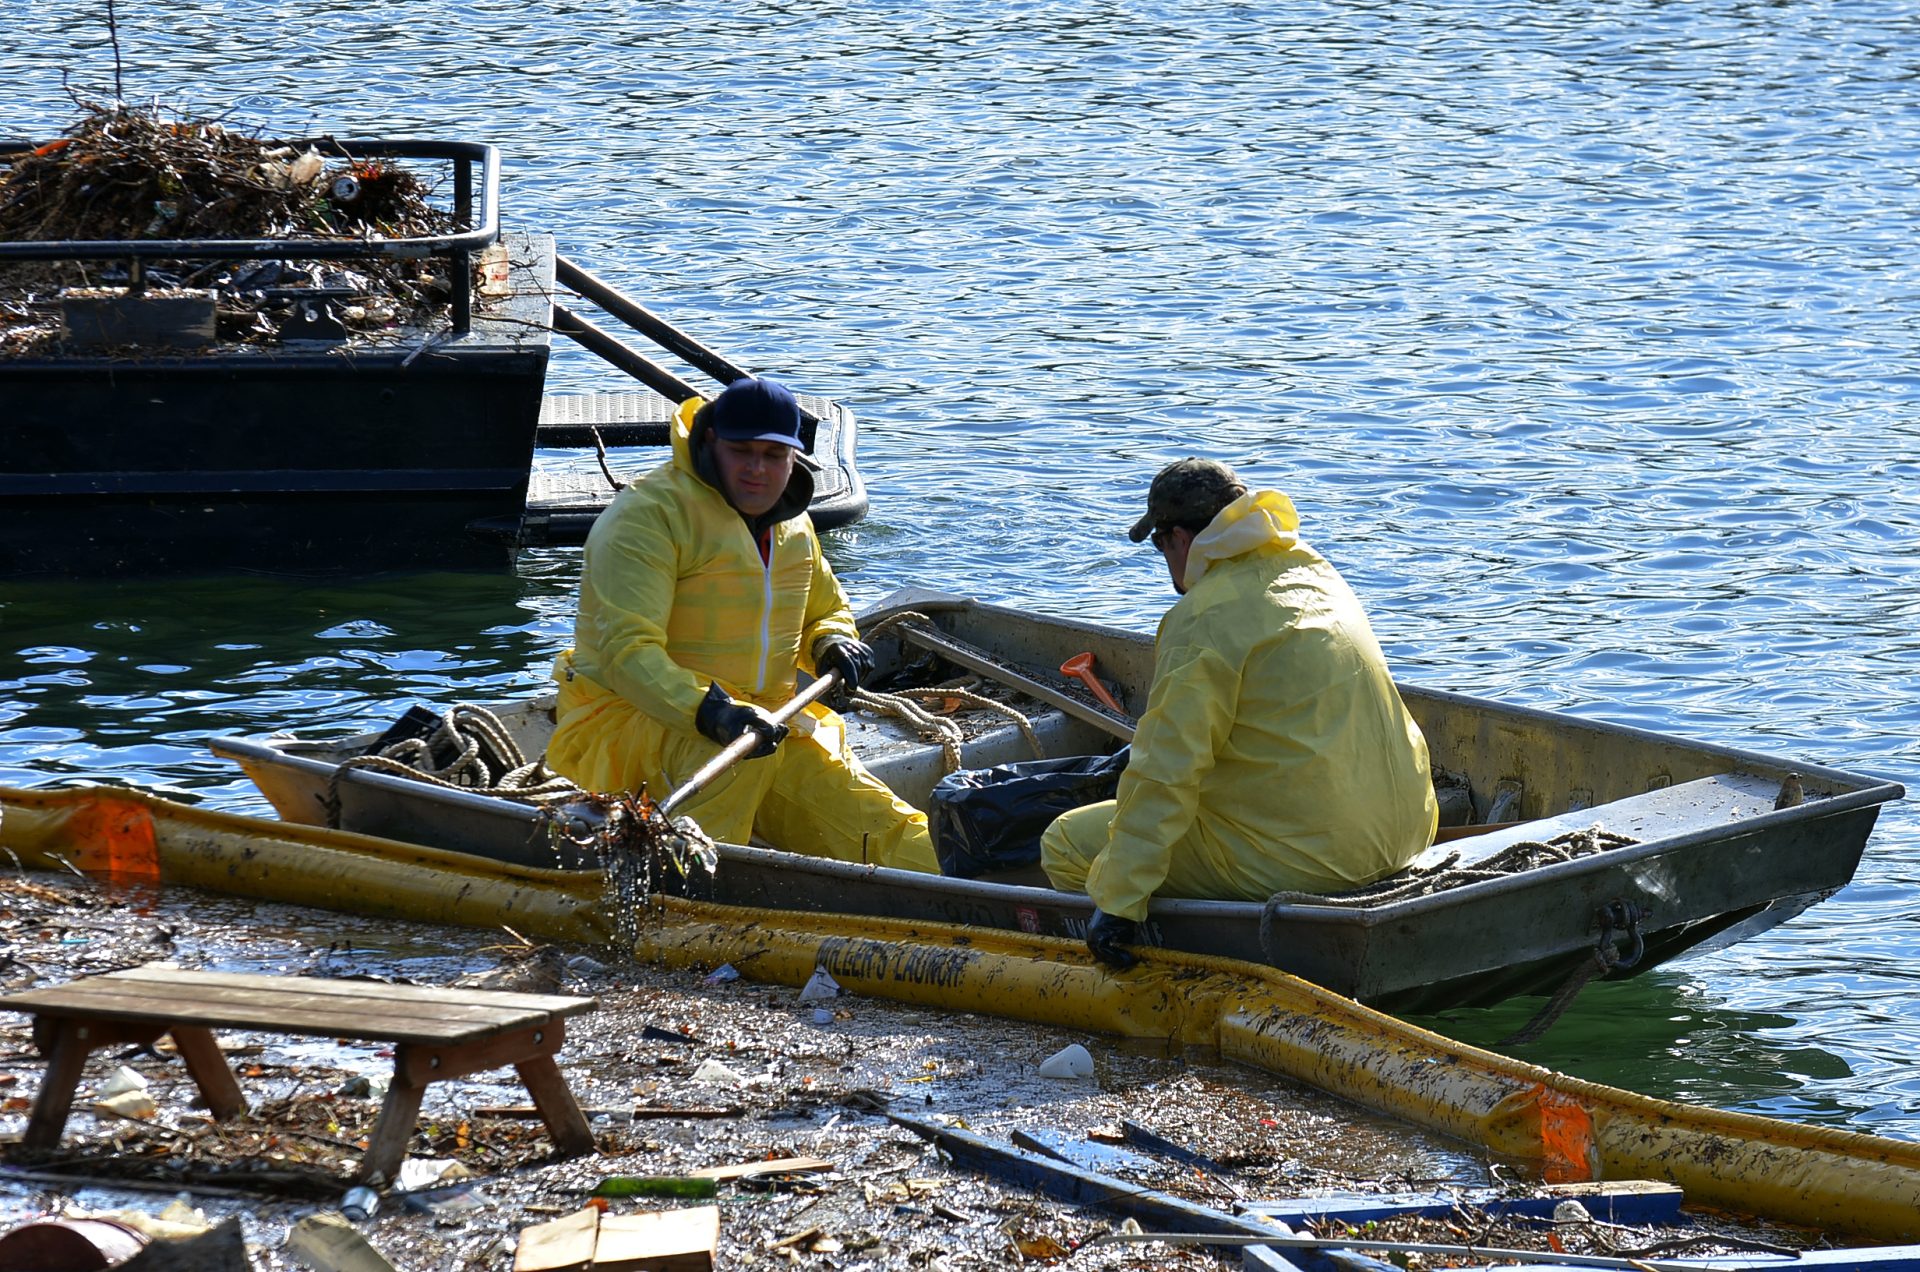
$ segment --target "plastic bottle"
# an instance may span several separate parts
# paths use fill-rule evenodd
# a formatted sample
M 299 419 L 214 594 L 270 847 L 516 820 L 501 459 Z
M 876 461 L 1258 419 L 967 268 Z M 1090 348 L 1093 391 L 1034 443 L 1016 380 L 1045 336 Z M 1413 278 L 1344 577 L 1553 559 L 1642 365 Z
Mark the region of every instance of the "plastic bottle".
M 512 296 L 511 262 L 508 250 L 503 244 L 495 243 L 484 249 L 479 259 L 480 283 L 478 290 L 483 295 L 491 297 Z

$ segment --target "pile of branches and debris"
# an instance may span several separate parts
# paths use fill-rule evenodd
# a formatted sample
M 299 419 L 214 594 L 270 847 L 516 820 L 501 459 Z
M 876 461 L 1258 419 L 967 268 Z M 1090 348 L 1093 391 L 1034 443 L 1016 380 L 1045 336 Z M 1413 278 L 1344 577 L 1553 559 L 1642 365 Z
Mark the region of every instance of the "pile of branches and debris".
M 444 234 L 463 228 L 436 194 L 436 181 L 396 161 L 352 157 L 331 141 L 285 143 L 266 141 L 206 120 L 167 118 L 154 109 L 85 105 L 88 114 L 63 135 L 29 151 L 0 156 L 0 241 L 55 243 L 69 241 L 305 239 L 370 241 Z M 432 274 L 429 262 L 374 255 L 344 264 L 287 260 L 149 261 L 141 281 L 146 287 L 215 289 L 219 294 L 221 336 L 239 340 L 266 340 L 279 332 L 263 311 L 285 305 L 289 290 L 324 289 L 351 330 L 428 325 L 449 311 L 450 281 Z M 32 351 L 59 335 L 57 317 L 47 333 L 20 329 L 47 326 L 61 289 L 125 286 L 131 281 L 126 260 L 0 261 L 0 346 L 13 353 Z

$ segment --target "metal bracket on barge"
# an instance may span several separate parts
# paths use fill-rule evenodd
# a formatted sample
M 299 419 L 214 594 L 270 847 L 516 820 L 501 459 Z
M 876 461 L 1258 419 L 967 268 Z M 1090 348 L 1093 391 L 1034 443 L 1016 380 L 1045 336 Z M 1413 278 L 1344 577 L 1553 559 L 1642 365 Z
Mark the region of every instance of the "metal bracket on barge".
M 0 241 L 0 267 L 25 278 L 31 313 L 0 342 L 0 390 L 9 405 L 0 448 L 0 577 L 77 577 L 240 570 L 308 576 L 511 566 L 518 547 L 578 543 L 617 489 L 602 448 L 664 443 L 673 403 L 699 391 L 556 301 L 564 286 L 722 384 L 741 369 L 556 254 L 552 235 L 501 232 L 498 150 L 478 143 L 320 139 L 297 146 L 352 165 L 442 165 L 452 176 L 451 228 L 413 237 L 143 238 Z M 855 424 L 847 408 L 815 396 L 801 401 L 815 423 L 816 525 L 829 529 L 864 516 L 867 496 L 853 463 Z M 575 339 L 648 387 L 644 391 L 546 396 L 546 371 L 554 331 Z M 440 297 L 439 314 L 386 325 L 366 319 L 369 263 L 404 276 L 411 291 Z M 49 147 L 0 140 L 0 181 Z M 602 451 L 573 466 L 537 450 L 584 446 Z M 110 285 L 56 290 L 72 276 Z
M 593 448 L 596 433 L 604 447 L 665 446 L 675 404 L 650 390 L 548 395 L 543 405 L 537 443 L 541 448 Z M 517 527 L 495 522 L 478 528 L 495 535 L 516 534 L 519 547 L 580 545 L 595 519 L 617 492 L 598 463 L 576 456 L 564 461 L 537 463 L 529 485 L 525 512 Z M 815 496 L 808 510 L 817 529 L 830 530 L 857 522 L 867 512 L 867 492 L 853 460 L 857 429 L 853 412 L 844 405 L 815 395 L 799 394 L 802 407 L 818 414 L 814 453 Z
M 646 386 L 643 390 L 548 395 L 543 405 L 536 443 L 543 448 L 594 448 L 597 463 L 575 462 L 535 468 L 524 514 L 515 527 L 496 522 L 477 528 L 501 537 L 511 534 L 519 546 L 553 546 L 581 544 L 596 517 L 620 488 L 607 456 L 608 447 L 667 446 L 676 405 L 699 390 L 560 302 L 552 311 L 552 327 Z M 799 394 L 803 436 L 816 487 L 808 512 L 818 530 L 850 525 L 865 515 L 868 496 L 855 464 L 856 421 L 850 408 L 817 395 Z M 750 373 L 567 258 L 554 259 L 556 281 L 644 338 L 725 385 Z

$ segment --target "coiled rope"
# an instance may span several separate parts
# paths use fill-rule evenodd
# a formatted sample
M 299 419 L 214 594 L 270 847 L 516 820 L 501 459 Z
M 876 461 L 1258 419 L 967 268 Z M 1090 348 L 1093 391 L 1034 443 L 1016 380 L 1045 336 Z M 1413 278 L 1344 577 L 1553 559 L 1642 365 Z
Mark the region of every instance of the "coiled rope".
M 1473 883 L 1496 879 L 1547 864 L 1563 862 L 1640 842 L 1597 826 L 1565 832 L 1545 841 L 1517 841 L 1480 863 L 1466 867 L 1455 867 L 1461 855 L 1457 850 L 1432 866 L 1406 869 L 1358 889 L 1326 894 L 1295 891 L 1275 892 L 1266 903 L 1268 911 L 1286 904 L 1306 904 L 1343 907 L 1371 906 L 1433 894 Z
M 881 692 L 858 690 L 851 697 L 852 706 L 876 715 L 897 717 L 915 728 L 922 741 L 937 743 L 942 748 L 944 772 L 951 773 L 963 767 L 962 747 L 967 735 L 956 720 L 924 709 L 915 699 L 955 700 L 975 708 L 992 711 L 1010 719 L 1017 725 L 1036 758 L 1047 758 L 1044 749 L 1028 717 L 1009 705 L 961 687 L 932 687 Z
M 1010 705 L 964 687 L 979 682 L 977 678 L 968 678 L 958 685 L 921 688 L 903 688 L 886 691 L 858 690 L 851 697 L 852 706 L 882 716 L 891 716 L 903 720 L 917 730 L 921 740 L 941 745 L 945 772 L 950 774 L 963 766 L 962 750 L 967 735 L 955 720 L 924 709 L 915 700 L 956 700 L 973 708 L 990 711 L 1010 719 L 1017 725 L 1036 759 L 1048 758 L 1029 717 Z M 893 628 L 912 625 L 938 630 L 928 615 L 907 609 L 886 617 L 868 630 L 865 638 L 870 642 L 881 638 Z
M 871 626 L 865 634 L 864 639 L 870 644 L 895 627 L 912 625 L 937 630 L 937 624 L 927 615 L 917 611 L 903 610 L 890 615 Z
M 350 758 L 337 766 L 330 776 L 325 804 L 329 828 L 339 829 L 341 781 L 349 770 L 384 772 L 444 788 L 543 806 L 587 796 L 579 786 L 546 768 L 542 759 L 528 760 L 498 716 L 482 707 L 459 703 L 446 711 L 430 734 L 402 739 L 372 753 Z M 959 686 L 856 691 L 849 699 L 852 707 L 907 722 L 923 740 L 941 746 L 945 773 L 962 768 L 966 733 L 956 721 L 925 709 L 918 700 L 952 700 L 1006 717 L 1017 725 L 1036 758 L 1047 756 L 1029 717 L 1010 705 L 964 687 L 979 681 L 970 679 Z M 872 626 L 866 637 L 877 640 L 891 628 L 911 623 L 933 628 L 932 619 L 917 611 L 901 611 Z M 434 757 L 450 752 L 453 758 L 439 764 Z
M 336 767 L 329 780 L 326 801 L 327 827 L 338 830 L 340 817 L 339 785 L 349 769 L 385 772 L 448 789 L 541 805 L 582 797 L 585 793 L 571 781 L 546 769 L 543 760 L 528 760 L 498 716 L 484 708 L 463 703 L 446 710 L 430 734 L 399 740 L 375 752 L 350 758 Z M 436 763 L 435 754 L 454 753 L 446 763 Z

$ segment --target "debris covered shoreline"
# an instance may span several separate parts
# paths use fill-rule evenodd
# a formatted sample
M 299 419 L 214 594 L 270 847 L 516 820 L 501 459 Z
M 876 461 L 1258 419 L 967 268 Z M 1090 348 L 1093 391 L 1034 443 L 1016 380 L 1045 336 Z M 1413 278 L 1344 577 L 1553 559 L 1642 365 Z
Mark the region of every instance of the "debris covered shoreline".
M 560 1066 L 591 1123 L 597 1154 L 559 1161 L 511 1069 L 433 1085 L 410 1145 L 410 1165 L 358 1230 L 398 1268 L 508 1268 L 522 1230 L 575 1213 L 620 1183 L 730 1168 L 742 1173 L 717 1188 L 721 1227 L 715 1265 L 920 1268 L 1237 1266 L 1237 1254 L 1204 1247 L 1106 1243 L 1122 1221 L 960 1169 L 887 1113 L 1003 1139 L 1019 1131 L 1098 1143 L 1124 1122 L 1145 1125 L 1211 1164 L 1154 1157 L 1133 1182 L 1218 1209 L 1248 1198 L 1497 1187 L 1512 1177 L 1471 1151 L 1278 1079 L 1206 1058 L 1014 1023 L 760 985 L 719 972 L 668 972 L 618 961 L 607 951 L 531 947 L 506 933 L 381 922 L 175 890 L 132 900 L 75 876 L 24 873 L 4 879 L 0 986 L 9 992 L 142 963 L 595 995 L 599 1009 L 572 1018 Z M 168 1046 L 96 1052 L 60 1149 L 32 1157 L 7 1141 L 0 1175 L 0 1228 L 63 1209 L 159 1211 L 177 1191 L 210 1221 L 241 1214 L 254 1268 L 287 1268 L 286 1233 L 305 1216 L 340 1206 L 393 1062 L 374 1046 L 261 1034 L 221 1038 L 253 1108 L 244 1118 L 216 1124 L 194 1108 L 194 1086 Z M 40 1066 L 25 1018 L 0 1016 L 0 1141 L 16 1140 Z M 89 1113 L 93 1098 L 125 1068 L 152 1098 L 147 1117 Z M 1089 1077 L 1042 1077 L 1047 1059 L 1076 1043 L 1096 1057 Z M 675 1207 L 659 1197 L 601 1196 L 609 1215 Z M 812 1159 L 825 1166 L 753 1174 L 760 1162 Z M 1601 1234 L 1623 1248 L 1676 1238 Z

